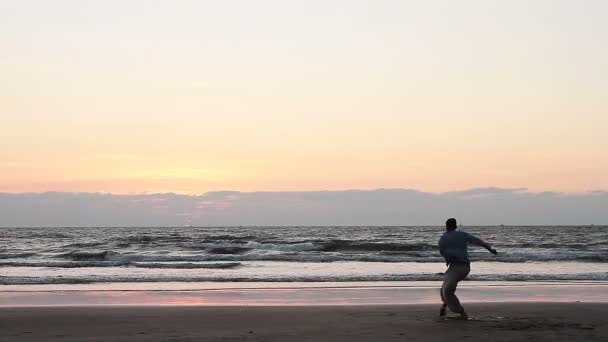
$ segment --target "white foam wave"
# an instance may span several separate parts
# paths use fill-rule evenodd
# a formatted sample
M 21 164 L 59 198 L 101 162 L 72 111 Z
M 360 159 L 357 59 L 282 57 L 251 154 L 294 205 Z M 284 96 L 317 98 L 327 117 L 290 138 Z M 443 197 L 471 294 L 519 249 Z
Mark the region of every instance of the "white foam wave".
M 156 276 L 142 277 L 108 276 L 94 275 L 78 277 L 32 277 L 0 276 L 0 285 L 52 284 L 114 283 L 133 282 L 141 283 L 146 282 L 265 282 L 342 282 L 365 281 L 439 281 L 443 279 L 443 275 L 439 273 L 429 273 L 425 274 L 413 274 L 397 275 L 393 274 L 354 276 L 343 275 L 330 277 L 324 276 L 301 276 L 283 277 L 279 276 L 269 277 L 260 276 L 245 277 L 191 276 Z M 587 273 L 583 274 L 554 274 L 550 275 L 536 274 L 491 274 L 470 276 L 466 280 L 485 281 L 575 281 L 579 280 L 608 281 L 608 273 Z

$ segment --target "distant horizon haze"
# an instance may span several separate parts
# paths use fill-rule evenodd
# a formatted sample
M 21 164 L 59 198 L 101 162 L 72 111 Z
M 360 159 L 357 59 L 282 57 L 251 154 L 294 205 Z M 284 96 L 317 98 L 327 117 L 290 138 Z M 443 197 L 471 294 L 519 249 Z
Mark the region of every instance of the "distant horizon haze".
M 594 191 L 576 194 L 552 192 L 531 192 L 523 188 L 510 189 L 491 187 L 441 193 L 432 193 L 409 189 L 382 189 L 368 190 L 265 192 L 215 191 L 199 195 L 187 195 L 171 193 L 131 194 L 49 192 L 43 193 L 0 193 L 0 227 L 33 226 L 37 227 L 68 226 L 237 226 L 377 226 L 385 225 L 398 226 L 442 226 L 448 217 L 456 217 L 460 225 L 608 225 L 608 191 Z

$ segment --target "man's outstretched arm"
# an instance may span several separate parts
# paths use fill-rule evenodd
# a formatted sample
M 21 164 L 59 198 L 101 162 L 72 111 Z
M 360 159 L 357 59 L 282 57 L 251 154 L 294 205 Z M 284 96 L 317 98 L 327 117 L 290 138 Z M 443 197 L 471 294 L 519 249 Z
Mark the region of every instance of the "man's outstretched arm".
M 497 254 L 497 250 L 492 247 L 492 246 L 481 239 L 471 234 L 467 233 L 467 242 L 471 244 L 483 247 L 489 251 L 491 253 L 495 255 Z

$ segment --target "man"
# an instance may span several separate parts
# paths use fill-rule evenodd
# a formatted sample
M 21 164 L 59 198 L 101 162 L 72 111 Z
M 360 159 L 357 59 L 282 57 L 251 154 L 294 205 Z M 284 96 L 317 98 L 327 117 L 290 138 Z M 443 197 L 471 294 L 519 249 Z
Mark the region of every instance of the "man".
M 455 293 L 458 283 L 466 277 L 470 271 L 470 262 L 468 256 L 467 245 L 471 244 L 484 247 L 491 253 L 496 255 L 497 251 L 488 244 L 477 237 L 471 234 L 461 231 L 456 231 L 457 227 L 457 222 L 455 218 L 449 218 L 446 222 L 446 231 L 441 237 L 439 241 L 439 247 L 440 253 L 444 258 L 448 267 L 440 292 L 442 301 L 442 305 L 440 311 L 440 316 L 445 316 L 447 307 L 453 312 L 460 314 L 461 319 L 468 319 L 468 316 Z

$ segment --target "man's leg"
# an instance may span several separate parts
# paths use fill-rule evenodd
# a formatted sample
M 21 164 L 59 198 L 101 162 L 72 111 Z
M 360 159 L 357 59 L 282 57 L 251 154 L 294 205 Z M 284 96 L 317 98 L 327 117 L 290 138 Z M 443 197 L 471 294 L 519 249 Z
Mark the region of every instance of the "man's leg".
M 468 275 L 470 268 L 468 264 L 452 263 L 446 272 L 445 277 L 444 283 L 442 287 L 442 295 L 444 302 L 451 311 L 460 314 L 464 317 L 466 315 L 464 309 L 455 293 L 458 283 Z
M 446 282 L 445 278 L 444 277 L 444 281 L 440 289 L 440 295 L 442 304 L 441 304 L 439 316 L 445 316 L 447 306 L 445 298 L 443 293 Z

